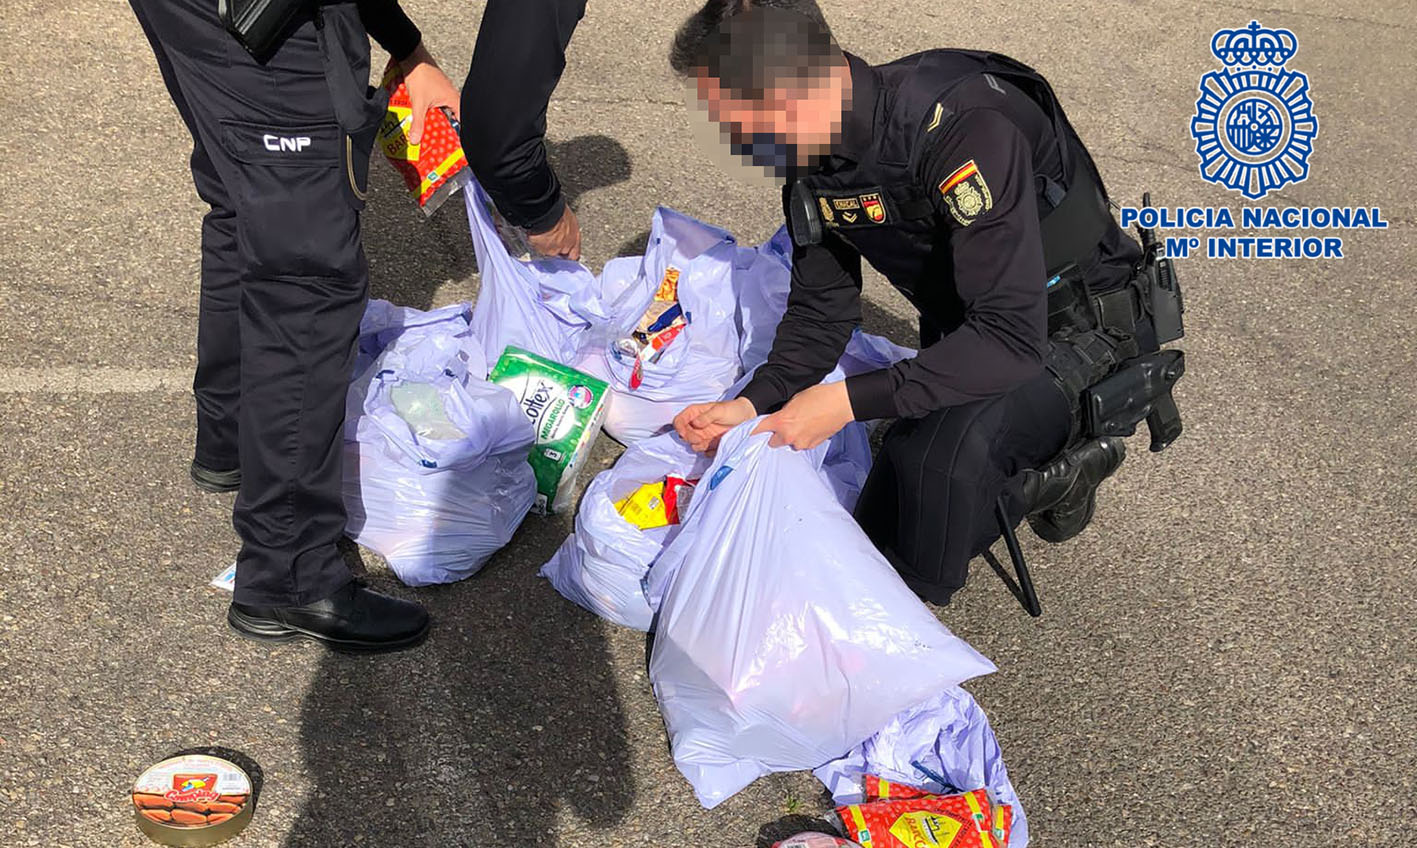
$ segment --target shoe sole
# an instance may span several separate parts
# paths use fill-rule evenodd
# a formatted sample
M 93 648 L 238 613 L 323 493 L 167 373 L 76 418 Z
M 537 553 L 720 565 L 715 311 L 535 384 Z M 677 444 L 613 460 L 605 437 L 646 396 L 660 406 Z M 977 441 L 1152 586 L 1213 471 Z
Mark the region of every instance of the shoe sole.
M 263 619 L 255 619 L 229 607 L 227 618 L 229 626 L 241 637 L 254 641 L 272 643 L 282 643 L 302 639 L 317 642 L 332 650 L 342 653 L 369 654 L 397 652 L 415 647 L 425 640 L 431 628 L 431 620 L 417 633 L 398 641 L 371 643 L 335 639 L 301 628 L 281 624 Z

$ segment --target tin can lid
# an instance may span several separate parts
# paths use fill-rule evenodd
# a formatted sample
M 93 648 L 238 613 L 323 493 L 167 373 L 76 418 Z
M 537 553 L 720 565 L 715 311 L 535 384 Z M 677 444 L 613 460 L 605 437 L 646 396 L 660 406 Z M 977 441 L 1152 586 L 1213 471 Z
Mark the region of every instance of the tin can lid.
M 178 846 L 202 846 L 213 845 L 230 838 L 245 828 L 253 813 L 252 782 L 245 770 L 227 760 L 206 754 L 190 754 L 171 758 L 158 763 L 143 772 L 132 785 L 131 796 L 140 829 L 153 840 L 162 844 Z

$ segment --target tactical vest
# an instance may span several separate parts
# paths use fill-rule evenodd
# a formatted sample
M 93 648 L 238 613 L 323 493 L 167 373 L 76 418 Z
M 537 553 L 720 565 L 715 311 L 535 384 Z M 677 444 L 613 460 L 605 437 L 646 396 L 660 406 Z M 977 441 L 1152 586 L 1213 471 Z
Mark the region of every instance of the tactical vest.
M 1039 106 L 1051 124 L 1066 187 L 1050 176 L 1038 175 L 1036 181 L 1045 265 L 1050 279 L 1074 264 L 1080 268 L 1098 246 L 1108 227 L 1114 227 L 1103 185 L 1092 158 L 1077 137 L 1048 82 L 1034 70 L 1006 56 L 980 51 L 935 50 L 904 58 L 882 67 L 883 107 L 875 143 L 855 166 L 834 174 L 818 174 L 800 178 L 790 191 L 789 214 L 796 239 L 809 225 L 825 226 L 846 240 L 926 315 L 947 332 L 962 320 L 963 308 L 952 284 L 954 272 L 947 242 L 939 236 L 948 226 L 930 199 L 934 187 L 920 185 L 915 177 L 926 123 L 957 84 L 988 74 L 1010 83 Z M 813 220 L 804 221 L 809 203 Z M 1041 293 L 1048 279 L 1038 281 Z M 948 110 L 937 117 L 948 119 Z

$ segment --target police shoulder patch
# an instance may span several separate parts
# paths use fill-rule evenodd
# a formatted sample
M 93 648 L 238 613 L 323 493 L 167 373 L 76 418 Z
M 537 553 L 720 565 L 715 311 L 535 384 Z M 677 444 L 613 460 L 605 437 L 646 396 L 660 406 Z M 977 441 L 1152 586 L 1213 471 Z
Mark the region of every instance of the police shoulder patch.
M 961 226 L 968 226 L 992 208 L 992 196 L 988 187 L 974 160 L 971 159 L 940 182 L 938 188 L 943 200 L 951 214 Z
M 887 217 L 886 209 L 880 192 L 863 194 L 859 196 L 861 207 L 871 221 L 878 224 L 885 222 Z

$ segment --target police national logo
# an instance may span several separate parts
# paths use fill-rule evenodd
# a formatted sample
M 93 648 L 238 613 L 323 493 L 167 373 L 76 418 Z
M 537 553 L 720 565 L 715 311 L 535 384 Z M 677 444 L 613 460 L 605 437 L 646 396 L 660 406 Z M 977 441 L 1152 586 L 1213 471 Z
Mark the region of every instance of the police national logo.
M 992 195 L 974 160 L 970 160 L 940 182 L 938 189 L 947 207 L 954 218 L 963 226 L 971 225 L 979 216 L 992 209 Z
M 1258 200 L 1289 183 L 1300 183 L 1309 176 L 1309 158 L 1318 129 L 1306 75 L 1284 67 L 1297 50 L 1297 41 L 1292 31 L 1264 29 L 1254 20 L 1247 28 L 1217 31 L 1211 43 L 1211 51 L 1224 65 L 1224 69 L 1205 74 L 1200 81 L 1196 113 L 1191 123 L 1203 179 Z

